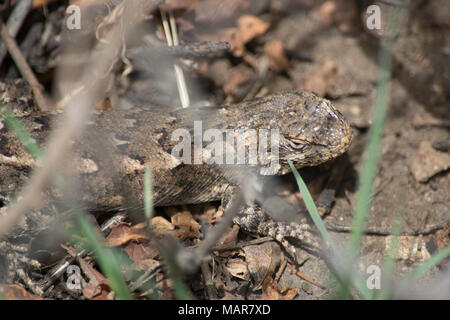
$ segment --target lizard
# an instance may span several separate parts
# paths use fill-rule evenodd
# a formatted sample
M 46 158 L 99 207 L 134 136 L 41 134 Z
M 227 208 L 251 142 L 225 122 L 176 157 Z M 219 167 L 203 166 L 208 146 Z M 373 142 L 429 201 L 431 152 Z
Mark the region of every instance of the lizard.
M 242 182 L 243 172 L 258 175 L 263 173 L 262 167 L 230 164 L 226 165 L 209 163 L 204 159 L 198 164 L 186 163 L 172 153 L 179 141 L 172 138 L 177 129 L 186 129 L 191 132 L 194 121 L 203 121 L 202 132 L 211 127 L 224 134 L 228 130 L 277 130 L 279 134 L 279 151 L 277 166 L 271 174 L 277 176 L 292 172 L 286 158 L 291 160 L 295 167 L 315 166 L 336 158 L 349 148 L 353 137 L 351 127 L 342 115 L 328 100 L 306 91 L 285 91 L 231 105 L 181 109 L 161 108 L 153 106 L 135 106 L 126 110 L 115 108 L 95 112 L 96 116 L 87 126 L 80 138 L 73 142 L 73 153 L 69 156 L 75 172 L 69 172 L 66 177 L 78 177 L 78 182 L 75 187 L 79 199 L 88 211 L 93 211 L 135 207 L 143 202 L 144 171 L 149 166 L 152 172 L 153 202 L 155 206 L 162 206 L 201 203 L 220 200 L 225 208 L 234 196 L 235 186 Z M 0 130 L 0 214 L 5 214 L 8 203 L 36 165 L 36 161 L 27 152 L 14 134 L 1 122 Z M 287 237 L 297 238 L 303 246 L 317 246 L 309 225 L 296 222 L 277 222 L 256 204 L 244 204 L 232 221 L 245 230 L 282 241 Z M 24 237 L 28 239 L 45 230 L 55 219 L 57 213 L 65 210 L 55 205 L 50 205 L 30 212 L 9 238 L 22 241 Z M 54 115 L 25 110 L 14 110 L 24 125 L 44 149 L 47 134 L 51 128 L 52 119 L 58 118 Z

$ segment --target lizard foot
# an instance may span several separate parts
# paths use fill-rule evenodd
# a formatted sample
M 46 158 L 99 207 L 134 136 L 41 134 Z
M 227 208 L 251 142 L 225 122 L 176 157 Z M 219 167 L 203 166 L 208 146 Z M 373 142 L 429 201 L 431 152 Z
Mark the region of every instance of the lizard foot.
M 237 224 L 240 228 L 250 233 L 258 234 L 262 236 L 268 236 L 276 240 L 281 243 L 288 253 L 296 260 L 296 247 L 300 247 L 313 252 L 318 251 L 320 247 L 320 242 L 314 232 L 310 224 L 296 221 L 296 222 L 277 221 L 270 216 L 257 204 L 247 204 L 243 203 L 233 219 L 233 223 Z M 222 201 L 222 205 L 225 211 L 230 205 L 234 198 L 233 193 L 236 189 L 229 186 Z M 269 211 L 273 211 L 272 207 Z
M 36 281 L 33 280 L 29 275 L 30 273 L 26 271 L 31 269 L 38 270 L 41 268 L 41 264 L 36 260 L 27 257 L 27 249 L 25 246 L 15 245 L 3 240 L 0 244 L 0 266 L 2 277 L 0 280 L 1 283 L 14 283 L 17 279 L 21 282 L 35 294 L 42 295 L 43 293 Z

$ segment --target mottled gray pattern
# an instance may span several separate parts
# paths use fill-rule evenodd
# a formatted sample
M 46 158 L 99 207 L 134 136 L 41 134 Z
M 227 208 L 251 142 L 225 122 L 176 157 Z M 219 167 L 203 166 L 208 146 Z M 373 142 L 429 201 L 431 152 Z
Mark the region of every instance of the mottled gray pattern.
M 193 108 L 174 110 L 144 106 L 137 106 L 129 110 L 109 110 L 98 112 L 96 118 L 86 129 L 81 138 L 73 143 L 73 151 L 64 167 L 70 169 L 62 172 L 78 182 L 74 187 L 77 201 L 89 210 L 98 210 L 133 207 L 139 207 L 143 202 L 143 177 L 146 166 L 152 167 L 154 205 L 161 206 L 198 203 L 221 200 L 229 186 L 238 184 L 243 171 L 250 168 L 232 165 L 184 164 L 170 153 L 176 143 L 170 140 L 172 132 L 179 128 L 192 129 L 193 120 L 203 120 L 203 129 L 215 128 L 223 131 L 227 129 L 278 129 L 280 133 L 280 167 L 276 175 L 281 175 L 291 171 L 284 158 L 289 157 L 297 168 L 316 165 L 337 157 L 347 150 L 352 140 L 351 128 L 342 116 L 328 101 L 308 92 L 293 91 L 277 93 L 265 97 L 228 106 Z M 10 130 L 0 124 L 0 198 L 1 202 L 0 215 L 5 213 L 7 204 L 25 182 L 34 165 L 34 161 Z M 308 246 L 317 247 L 318 243 L 312 239 L 309 224 L 275 222 L 256 207 L 244 209 L 233 221 L 248 231 L 271 236 L 283 242 L 286 237 L 296 238 Z M 48 203 L 43 210 L 34 210 L 22 225 L 11 235 L 11 239 L 27 233 L 31 236 L 44 229 L 56 211 L 64 211 L 53 202 Z M 44 148 L 51 121 L 57 121 L 57 116 L 21 112 L 20 116 L 23 123 Z M 60 194 L 49 189 L 49 199 L 57 199 Z

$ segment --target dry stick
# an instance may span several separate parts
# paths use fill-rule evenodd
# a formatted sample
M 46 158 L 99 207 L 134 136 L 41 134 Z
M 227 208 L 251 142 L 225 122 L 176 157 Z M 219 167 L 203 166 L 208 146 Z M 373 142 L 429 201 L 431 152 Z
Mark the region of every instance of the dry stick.
M 42 200 L 41 194 L 45 187 L 50 184 L 56 168 L 60 167 L 71 146 L 68 142 L 74 139 L 82 132 L 82 128 L 91 115 L 93 107 L 97 101 L 104 96 L 104 83 L 107 82 L 106 76 L 111 64 L 117 57 L 116 48 L 120 48 L 120 39 L 117 38 L 118 28 L 116 24 L 109 32 L 107 36 L 107 45 L 99 43 L 98 47 L 94 50 L 89 64 L 86 68 L 87 71 L 82 79 L 86 85 L 87 89 L 70 101 L 61 119 L 60 126 L 54 130 L 49 138 L 48 148 L 41 167 L 36 171 L 20 194 L 22 199 L 14 203 L 0 220 L 0 238 L 4 237 L 26 212 L 39 206 Z M 136 8 L 137 1 L 129 1 L 130 10 L 135 13 L 139 11 Z M 140 20 L 129 16 L 125 18 L 131 20 L 137 25 Z M 2 23 L 0 25 L 2 37 L 7 33 Z M 130 34 L 131 25 L 127 33 Z
M 427 210 L 423 215 L 422 218 L 420 225 L 418 230 L 419 232 L 425 228 L 426 222 L 429 214 Z M 417 243 L 418 243 L 417 247 L 419 251 L 420 250 L 422 242 L 423 236 L 423 234 L 419 234 Z
M 1 36 L 5 43 L 11 56 L 15 62 L 22 75 L 29 83 L 31 87 L 38 107 L 40 111 L 48 111 L 47 105 L 43 95 L 41 91 L 41 86 L 28 64 L 26 60 L 23 56 L 15 40 L 9 34 L 2 20 L 0 18 L 0 32 Z
M 291 269 L 294 272 L 301 278 L 310 283 L 320 288 L 325 290 L 326 288 L 327 287 L 318 282 L 308 277 L 297 270 L 296 269 L 293 265 L 289 264 L 288 265 Z
M 25 18 L 30 10 L 33 0 L 21 0 L 14 8 L 11 13 L 6 24 L 7 29 L 9 34 L 14 38 L 17 34 L 19 30 L 22 25 Z M 3 60 L 6 55 L 7 51 L 5 46 L 0 42 L 0 65 L 2 64 Z
M 224 213 L 220 222 L 211 230 L 207 233 L 205 238 L 193 251 L 183 250 L 179 250 L 175 257 L 176 264 L 180 270 L 187 274 L 193 274 L 209 254 L 213 250 L 214 246 L 232 223 L 232 219 L 237 213 L 239 208 L 244 201 L 244 198 L 241 191 L 237 195 L 232 201 L 230 206 Z
M 33 46 L 36 41 L 41 38 L 42 31 L 43 27 L 43 23 L 35 23 L 29 30 L 27 34 L 24 39 L 20 45 L 20 50 L 25 58 L 26 57 L 27 57 L 32 49 Z M 17 78 L 18 76 L 18 70 L 14 66 L 10 66 L 7 74 L 6 78 Z
M 217 299 L 217 296 L 215 292 L 215 288 L 213 283 L 212 276 L 209 266 L 209 263 L 206 261 L 201 264 L 201 269 L 207 294 L 210 300 Z
M 279 268 L 279 269 L 275 275 L 274 280 L 277 284 L 278 283 L 287 265 L 287 261 L 285 258 L 282 263 Z
M 312 298 L 312 300 L 318 300 L 324 296 L 328 291 L 328 289 L 324 289 L 318 296 Z
M 445 227 L 450 222 L 450 218 L 442 221 L 427 228 L 421 228 L 416 231 L 406 232 L 402 232 L 398 235 L 405 236 L 411 236 L 426 235 L 434 232 Z M 332 222 L 328 222 L 324 225 L 326 225 L 327 230 L 334 232 L 343 233 L 348 233 L 352 231 L 352 226 L 343 226 L 336 224 Z M 390 231 L 377 230 L 369 228 L 364 229 L 364 234 L 374 236 L 387 236 L 394 235 L 396 234 Z
M 248 241 L 244 241 L 236 244 L 221 244 L 217 245 L 212 248 L 212 251 L 226 251 L 238 249 L 241 249 L 247 246 L 259 244 L 266 242 L 272 241 L 276 241 L 271 237 L 261 237 L 256 239 Z
M 75 254 L 71 255 L 70 252 L 54 267 L 47 273 L 43 280 L 39 281 L 39 288 L 40 292 L 44 292 L 59 278 L 65 273 L 67 269 L 73 262 L 77 258 L 84 258 L 88 253 L 87 249 L 80 247 L 76 247 L 74 251 Z M 125 221 L 126 217 L 124 213 L 119 213 L 106 221 L 100 228 L 100 231 L 104 234 L 108 234 L 115 225 L 121 222 Z
M 204 258 L 211 250 L 232 223 L 232 219 L 237 212 L 244 201 L 244 198 L 241 192 L 239 192 L 232 202 L 230 206 L 223 215 L 221 220 L 215 228 L 208 233 L 204 240 L 196 249 L 197 256 Z

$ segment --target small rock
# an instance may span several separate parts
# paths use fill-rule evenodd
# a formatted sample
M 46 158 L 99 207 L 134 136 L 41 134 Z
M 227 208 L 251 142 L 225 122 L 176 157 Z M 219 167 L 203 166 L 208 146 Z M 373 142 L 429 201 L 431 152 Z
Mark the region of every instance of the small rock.
M 424 241 L 419 241 L 419 237 L 411 236 L 401 236 L 396 239 L 398 241 L 397 245 L 397 249 L 394 254 L 394 258 L 397 260 L 401 260 L 420 263 L 430 258 L 430 254 L 427 249 Z M 388 236 L 386 239 L 386 250 L 392 250 L 394 243 L 395 236 Z
M 431 177 L 450 168 L 450 155 L 447 153 L 438 151 L 434 149 L 429 141 L 422 141 L 419 147 L 412 155 L 410 159 L 410 168 L 412 172 L 415 179 L 420 182 L 424 182 L 428 181 Z

